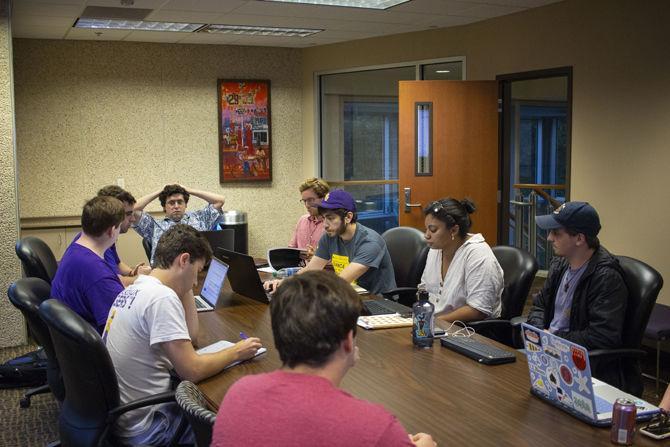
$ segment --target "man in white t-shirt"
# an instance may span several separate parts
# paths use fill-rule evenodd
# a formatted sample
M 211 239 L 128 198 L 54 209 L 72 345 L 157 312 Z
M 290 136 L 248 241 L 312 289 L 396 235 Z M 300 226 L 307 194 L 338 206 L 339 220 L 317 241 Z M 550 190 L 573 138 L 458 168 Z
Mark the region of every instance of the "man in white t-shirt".
M 231 363 L 253 357 L 261 346 L 259 338 L 249 338 L 228 349 L 211 354 L 197 355 L 192 343 L 198 331 L 197 309 L 189 291 L 197 284 L 197 275 L 210 260 L 213 253 L 205 238 L 189 225 L 176 224 L 162 235 L 155 254 L 155 268 L 149 276 L 141 275 L 133 284 L 118 295 L 111 308 L 103 336 L 116 370 L 122 404 L 141 398 L 170 390 L 170 370 L 174 369 L 181 379 L 197 382 L 217 373 Z M 133 410 L 120 417 L 116 433 L 125 444 L 168 445 L 183 417 L 176 404 L 171 403 Z M 193 436 L 189 429 L 180 442 L 192 441 Z

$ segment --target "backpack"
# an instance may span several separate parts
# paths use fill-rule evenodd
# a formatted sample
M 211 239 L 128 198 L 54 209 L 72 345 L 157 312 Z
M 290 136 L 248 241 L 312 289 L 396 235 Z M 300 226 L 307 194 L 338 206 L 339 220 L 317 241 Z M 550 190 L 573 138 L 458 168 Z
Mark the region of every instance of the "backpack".
M 47 362 L 46 355 L 41 347 L 40 349 L 22 355 L 8 361 L 0 365 L 0 389 L 42 386 L 47 383 Z

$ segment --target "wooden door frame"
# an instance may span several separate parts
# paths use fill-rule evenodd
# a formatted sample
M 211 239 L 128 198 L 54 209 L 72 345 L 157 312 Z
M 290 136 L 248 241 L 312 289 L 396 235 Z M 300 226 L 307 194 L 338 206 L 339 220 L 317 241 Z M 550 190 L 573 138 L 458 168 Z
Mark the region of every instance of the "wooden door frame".
M 511 101 L 504 101 L 511 97 L 511 82 L 518 81 L 567 76 L 567 86 L 566 99 L 567 105 L 566 122 L 566 186 L 565 190 L 566 202 L 570 196 L 572 117 L 573 66 L 564 66 L 555 68 L 497 75 L 498 86 L 499 140 L 499 176 L 500 182 L 499 197 L 498 244 L 502 244 L 507 242 L 509 231 L 509 194 L 511 183 L 509 176 L 509 165 L 511 158 L 510 135 L 509 131 L 511 127 L 506 125 L 512 121 Z

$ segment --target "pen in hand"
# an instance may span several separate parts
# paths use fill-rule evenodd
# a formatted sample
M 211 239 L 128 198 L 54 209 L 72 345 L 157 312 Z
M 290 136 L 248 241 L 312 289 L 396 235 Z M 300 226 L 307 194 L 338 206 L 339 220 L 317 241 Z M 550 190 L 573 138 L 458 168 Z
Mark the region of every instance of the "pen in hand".
M 248 339 L 248 337 L 244 332 L 240 332 L 239 335 L 240 339 L 244 340 Z

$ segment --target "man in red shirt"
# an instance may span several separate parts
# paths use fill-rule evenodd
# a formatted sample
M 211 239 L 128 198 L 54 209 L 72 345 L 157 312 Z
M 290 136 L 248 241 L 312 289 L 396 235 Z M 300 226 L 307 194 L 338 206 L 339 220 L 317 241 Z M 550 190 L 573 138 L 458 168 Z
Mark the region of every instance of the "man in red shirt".
M 274 341 L 283 364 L 281 369 L 270 373 L 247 376 L 236 382 L 228 391 L 221 405 L 214 428 L 212 446 L 306 446 L 327 445 L 333 447 L 358 445 L 391 447 L 412 445 L 432 447 L 436 446 L 431 436 L 423 433 L 408 435 L 396 418 L 381 406 L 353 397 L 338 387 L 349 369 L 356 363 L 358 352 L 355 341 L 356 322 L 360 311 L 360 298 L 347 282 L 329 272 L 310 271 L 287 279 L 278 288 L 270 304 Z

